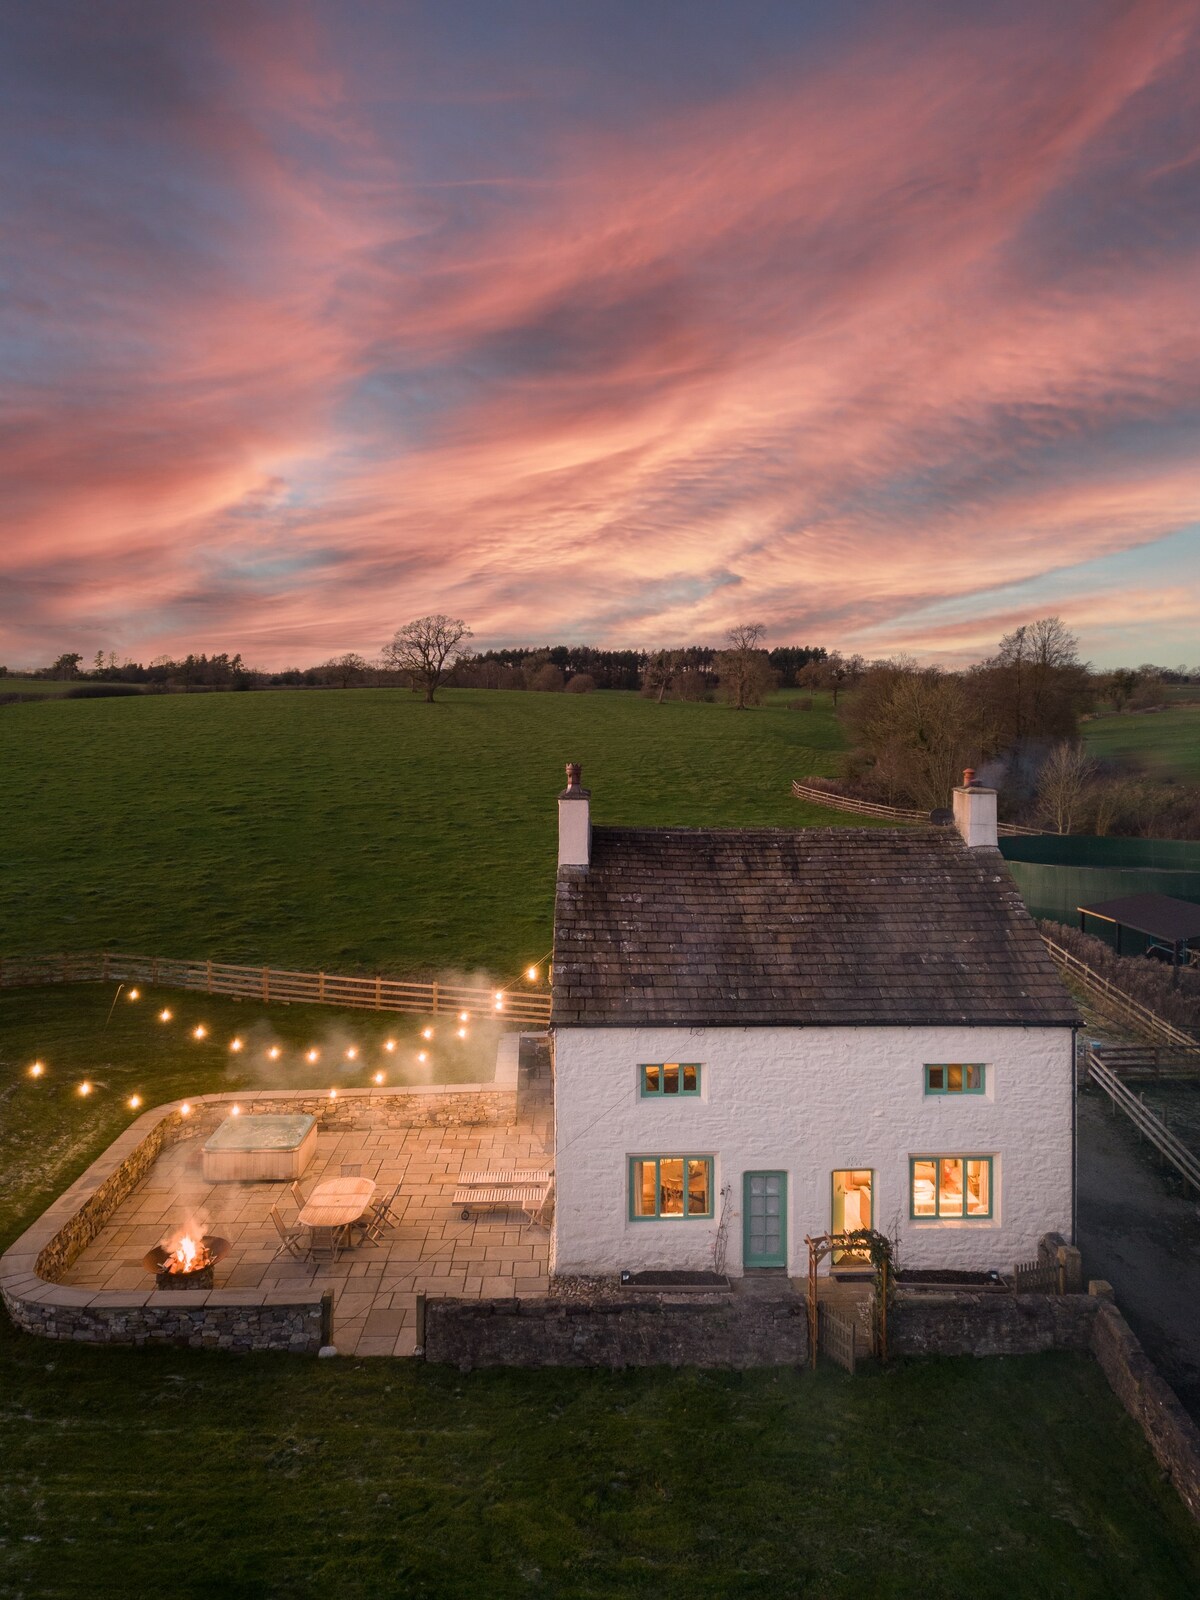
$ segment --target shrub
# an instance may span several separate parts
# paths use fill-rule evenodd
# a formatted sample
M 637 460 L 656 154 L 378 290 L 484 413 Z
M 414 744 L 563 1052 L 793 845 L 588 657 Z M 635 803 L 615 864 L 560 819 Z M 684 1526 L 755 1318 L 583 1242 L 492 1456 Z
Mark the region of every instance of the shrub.
M 579 673 L 570 678 L 566 684 L 565 689 L 566 693 L 581 694 L 590 693 L 594 691 L 596 687 L 595 681 L 591 674 Z
M 1200 971 L 1180 968 L 1176 987 L 1170 965 L 1140 956 L 1118 956 L 1105 941 L 1070 926 L 1051 921 L 1041 921 L 1038 926 L 1053 940 L 1135 999 L 1178 1027 L 1200 1032 Z

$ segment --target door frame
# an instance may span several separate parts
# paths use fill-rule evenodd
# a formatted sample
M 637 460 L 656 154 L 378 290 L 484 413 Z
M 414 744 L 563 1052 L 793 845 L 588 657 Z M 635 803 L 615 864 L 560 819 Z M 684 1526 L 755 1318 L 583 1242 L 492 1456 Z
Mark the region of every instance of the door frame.
M 830 1232 L 836 1234 L 835 1217 L 836 1196 L 834 1186 L 836 1175 L 840 1172 L 866 1171 L 870 1173 L 869 1195 L 870 1199 L 870 1217 L 867 1225 L 869 1229 L 874 1229 L 876 1168 L 863 1166 L 831 1169 L 830 1176 Z M 844 1260 L 850 1267 L 859 1267 L 867 1264 L 860 1254 L 838 1250 L 830 1253 L 831 1267 L 836 1267 Z
M 787 1267 L 789 1242 L 788 1235 L 788 1198 L 789 1194 L 788 1173 L 786 1169 L 751 1169 L 743 1172 L 742 1198 L 743 1212 L 743 1268 L 774 1267 Z M 776 1177 L 781 1180 L 780 1237 L 780 1249 L 778 1257 L 766 1259 L 751 1259 L 749 1249 L 750 1210 L 749 1201 L 749 1190 L 750 1178 L 759 1176 Z

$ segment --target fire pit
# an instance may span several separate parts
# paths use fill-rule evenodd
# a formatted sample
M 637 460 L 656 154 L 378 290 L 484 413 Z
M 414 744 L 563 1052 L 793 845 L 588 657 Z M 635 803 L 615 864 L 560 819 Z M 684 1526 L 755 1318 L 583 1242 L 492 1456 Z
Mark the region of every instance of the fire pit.
M 230 1248 L 229 1240 L 207 1234 L 197 1237 L 184 1233 L 177 1243 L 155 1246 L 144 1258 L 145 1269 L 154 1273 L 157 1289 L 212 1289 L 214 1285 L 214 1267 Z

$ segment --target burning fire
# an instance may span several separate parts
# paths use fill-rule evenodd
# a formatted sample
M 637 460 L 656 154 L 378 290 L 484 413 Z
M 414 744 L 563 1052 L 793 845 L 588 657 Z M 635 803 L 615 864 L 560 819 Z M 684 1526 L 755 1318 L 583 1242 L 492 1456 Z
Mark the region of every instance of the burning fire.
M 198 1242 L 192 1239 L 189 1235 L 185 1234 L 171 1257 L 171 1262 L 175 1264 L 174 1270 L 185 1271 L 191 1271 L 195 1265 L 200 1248 Z

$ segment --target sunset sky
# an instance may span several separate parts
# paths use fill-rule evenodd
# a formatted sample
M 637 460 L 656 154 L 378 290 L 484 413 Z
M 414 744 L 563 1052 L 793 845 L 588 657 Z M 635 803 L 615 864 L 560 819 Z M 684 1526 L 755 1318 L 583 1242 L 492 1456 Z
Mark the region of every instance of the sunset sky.
M 8 0 L 0 52 L 0 358 L 0 663 L 38 666 L 67 648 L 149 660 L 163 651 L 236 650 L 266 668 L 379 649 L 401 622 L 433 609 L 464 616 L 482 644 L 716 642 L 732 622 L 764 621 L 768 644 L 809 643 L 956 663 L 980 655 L 1015 622 L 1058 611 L 1096 663 L 1200 661 L 1200 10 L 1197 0 L 888 3 L 728 0 L 442 0 L 432 3 L 175 0 Z

